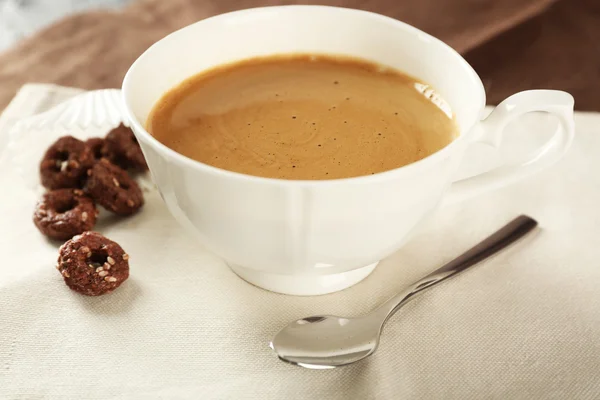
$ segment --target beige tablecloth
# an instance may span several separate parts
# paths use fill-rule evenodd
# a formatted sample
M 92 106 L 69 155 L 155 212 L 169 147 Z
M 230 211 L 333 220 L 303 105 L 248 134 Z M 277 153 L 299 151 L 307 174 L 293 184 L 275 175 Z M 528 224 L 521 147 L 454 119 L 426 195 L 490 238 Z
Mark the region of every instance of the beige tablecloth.
M 31 214 L 37 196 L 17 171 L 5 139 L 14 119 L 36 113 L 78 92 L 53 86 L 25 86 L 0 120 L 0 255 L 0 399 L 497 399 L 600 399 L 600 213 L 598 205 L 600 198 L 600 114 L 578 113 L 576 142 L 564 160 L 536 176 L 509 187 L 439 210 L 408 245 L 384 262 L 365 281 L 345 291 L 320 297 L 294 297 L 275 294 L 254 287 L 237 278 L 226 265 L 182 232 L 167 211 L 156 192 L 146 193 L 147 203 L 142 212 L 129 219 L 103 218 L 97 229 L 120 243 L 131 256 L 131 277 L 117 292 L 94 299 L 69 291 L 54 267 L 58 245 L 45 240 L 32 225 Z M 521 212 L 537 217 L 542 227 L 536 234 L 489 261 L 441 285 L 406 306 L 387 325 L 377 354 L 361 363 L 333 370 L 306 370 L 279 362 L 266 344 L 285 323 L 304 316 L 322 313 L 354 316 L 367 311 L 465 249 Z M 550 122 L 545 115 L 531 115 L 513 136 L 533 137 Z M 508 140 L 506 153 L 518 153 Z M 480 168 L 474 161 L 468 168 Z

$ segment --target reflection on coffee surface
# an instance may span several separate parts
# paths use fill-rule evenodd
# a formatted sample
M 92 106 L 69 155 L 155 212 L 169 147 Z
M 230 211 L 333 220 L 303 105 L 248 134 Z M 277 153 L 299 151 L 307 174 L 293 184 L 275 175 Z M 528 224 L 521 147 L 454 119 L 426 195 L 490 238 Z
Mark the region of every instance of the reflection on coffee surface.
M 154 107 L 147 123 L 149 132 L 166 146 L 192 159 L 227 170 L 269 178 L 316 180 L 354 177 L 386 171 L 415 162 L 443 148 L 458 136 L 459 129 L 446 103 L 426 84 L 395 70 L 361 59 L 320 55 L 279 55 L 246 60 L 218 67 L 190 78 L 164 95 Z

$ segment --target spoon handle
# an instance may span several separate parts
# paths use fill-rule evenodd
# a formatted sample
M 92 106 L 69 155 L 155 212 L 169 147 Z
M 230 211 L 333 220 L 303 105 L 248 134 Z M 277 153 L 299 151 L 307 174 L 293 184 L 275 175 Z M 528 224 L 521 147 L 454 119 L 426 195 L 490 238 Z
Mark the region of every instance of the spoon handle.
M 391 316 L 409 300 L 422 291 L 443 281 L 448 278 L 461 272 L 502 250 L 525 235 L 537 226 L 537 222 L 533 218 L 522 215 L 513 220 L 496 232 L 472 248 L 456 258 L 412 285 L 400 294 L 393 297 L 378 308 L 375 313 L 380 316 L 384 316 L 384 323 Z

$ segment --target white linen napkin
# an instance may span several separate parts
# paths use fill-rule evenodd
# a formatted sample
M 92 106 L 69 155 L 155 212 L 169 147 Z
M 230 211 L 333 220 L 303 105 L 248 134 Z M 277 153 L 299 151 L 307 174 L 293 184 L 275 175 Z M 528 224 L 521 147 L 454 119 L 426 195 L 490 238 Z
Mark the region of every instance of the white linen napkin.
M 8 145 L 8 132 L 17 119 L 39 113 L 81 91 L 49 85 L 26 85 L 0 118 L 0 376 L 0 398 L 5 399 L 533 399 L 600 399 L 600 113 L 576 113 L 577 137 L 566 158 L 546 171 L 508 187 L 438 210 L 411 242 L 393 256 L 381 262 L 373 274 L 352 288 L 326 296 L 294 297 L 267 292 L 242 281 L 221 261 L 183 232 L 169 214 L 155 190 L 147 191 L 144 210 L 127 220 L 104 215 L 96 229 L 121 244 L 131 257 L 131 277 L 115 293 L 95 298 L 82 296 L 69 290 L 54 267 L 58 244 L 45 240 L 30 220 L 39 191 L 32 189 L 17 167 Z M 539 220 L 542 229 L 509 250 L 413 300 L 387 323 L 378 353 L 363 362 L 334 370 L 306 370 L 280 362 L 268 346 L 271 337 L 289 321 L 315 314 L 355 316 L 364 313 L 471 246 L 522 212 Z M 540 140 L 542 127 L 552 124 L 548 116 L 534 113 L 511 127 L 503 153 L 516 158 L 528 147 L 514 139 Z M 499 154 L 479 151 L 462 173 L 468 174 Z

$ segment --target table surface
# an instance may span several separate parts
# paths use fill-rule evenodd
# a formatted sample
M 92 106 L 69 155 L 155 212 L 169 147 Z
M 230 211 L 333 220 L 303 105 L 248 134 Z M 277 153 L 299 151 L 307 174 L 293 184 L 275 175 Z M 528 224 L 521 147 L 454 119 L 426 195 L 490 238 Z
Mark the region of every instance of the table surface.
M 91 9 L 119 9 L 132 0 L 0 0 L 0 51 L 7 49 L 22 39 L 33 34 L 40 29 L 63 17 L 67 16 L 76 12 L 80 12 Z
M 597 0 L 440 0 L 201 0 L 135 0 L 118 11 L 104 10 L 91 10 L 67 17 L 22 40 L 0 55 L 0 110 L 6 106 L 21 86 L 29 82 L 42 82 L 89 89 L 119 87 L 129 66 L 152 43 L 178 28 L 210 16 L 234 10 L 265 5 L 315 3 L 369 10 L 404 21 L 438 37 L 458 50 L 481 76 L 488 96 L 488 104 L 497 104 L 503 99 L 520 90 L 540 88 L 566 90 L 576 97 L 576 110 L 600 110 L 600 55 L 596 38 L 600 36 L 600 8 Z M 35 28 L 19 28 L 20 15 L 27 15 L 28 10 L 38 15 L 42 24 L 64 12 L 65 8 L 80 10 L 93 2 L 82 0 L 0 0 L 5 17 L 2 25 L 15 27 L 10 32 L 28 35 Z M 122 5 L 123 0 L 100 0 L 107 5 Z

